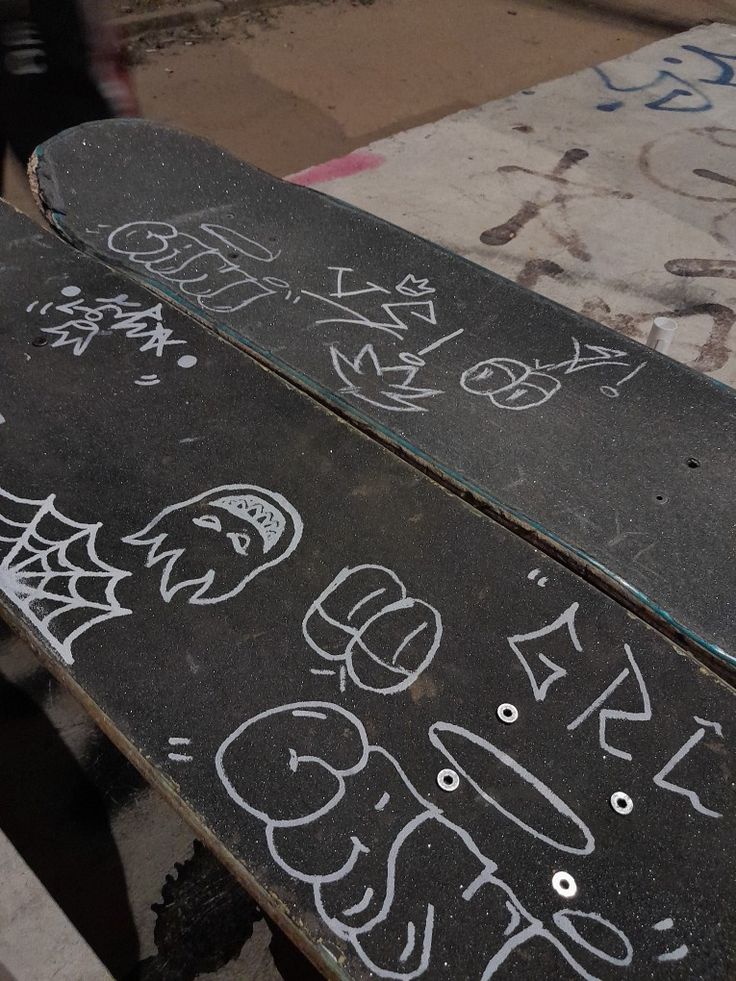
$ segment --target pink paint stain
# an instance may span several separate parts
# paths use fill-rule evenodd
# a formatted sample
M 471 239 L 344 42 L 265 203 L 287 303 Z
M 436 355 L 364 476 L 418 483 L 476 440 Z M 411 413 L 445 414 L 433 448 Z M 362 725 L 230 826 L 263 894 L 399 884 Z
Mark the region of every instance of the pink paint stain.
M 356 150 L 349 154 L 306 169 L 286 178 L 289 182 L 303 186 L 308 187 L 342 178 L 349 177 L 364 171 L 376 169 L 385 162 L 385 158 L 378 154 L 363 150 Z

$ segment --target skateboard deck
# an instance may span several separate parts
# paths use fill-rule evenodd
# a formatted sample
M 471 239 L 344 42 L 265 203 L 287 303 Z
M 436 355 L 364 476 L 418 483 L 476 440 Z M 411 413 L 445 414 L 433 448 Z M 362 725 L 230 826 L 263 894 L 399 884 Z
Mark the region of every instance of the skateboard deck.
M 736 392 L 640 345 L 404 231 L 321 194 L 271 178 L 205 142 L 147 121 L 121 120 L 80 126 L 49 141 L 38 152 L 36 175 L 39 199 L 53 226 L 71 243 L 125 270 L 290 379 L 514 526 L 694 649 L 736 665 L 736 496 L 730 491 L 736 475 Z
M 619 604 L 186 316 L 2 206 L 0 284 L 0 602 L 2 610 L 126 753 L 190 820 L 197 831 L 328 976 L 338 978 L 727 977 L 735 962 L 734 753 L 736 694 L 725 683 Z

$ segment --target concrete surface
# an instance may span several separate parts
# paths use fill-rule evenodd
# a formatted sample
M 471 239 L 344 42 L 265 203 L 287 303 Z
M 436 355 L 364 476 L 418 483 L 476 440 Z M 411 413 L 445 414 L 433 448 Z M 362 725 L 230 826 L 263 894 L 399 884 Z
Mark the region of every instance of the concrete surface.
M 280 176 L 341 154 L 383 136 L 412 127 L 633 50 L 667 33 L 662 29 L 618 21 L 553 3 L 502 0 L 376 0 L 370 7 L 339 0 L 333 3 L 290 5 L 275 12 L 271 26 L 245 21 L 250 38 L 232 21 L 230 38 L 167 49 L 137 68 L 135 76 L 144 115 L 167 122 L 210 139 L 248 161 Z
M 5 836 L 0 831 L 0 880 L 3 884 L 0 894 L 0 977 L 6 981 L 108 981 L 111 976 L 46 891 Z
M 732 260 L 736 241 L 736 127 L 736 28 L 713 24 L 659 42 L 604 66 L 604 78 L 590 69 L 368 145 L 359 159 L 372 161 L 371 170 L 347 162 L 332 167 L 338 179 L 324 179 L 325 170 L 309 171 L 296 178 L 426 237 L 632 337 L 645 341 L 654 316 L 673 316 L 680 325 L 670 355 L 729 384 L 736 385 L 736 263 Z
M 621 55 L 669 33 L 665 28 L 618 19 L 550 0 L 410 0 L 376 0 L 369 6 L 344 0 L 324 2 L 291 4 L 272 12 L 266 21 L 247 15 L 220 22 L 213 37 L 203 40 L 210 28 L 156 34 L 139 49 L 145 60 L 135 68 L 134 77 L 144 114 L 215 141 L 238 156 L 280 176 L 345 153 L 368 142 L 582 68 Z M 5 195 L 29 214 L 37 213 L 24 179 L 16 166 Z

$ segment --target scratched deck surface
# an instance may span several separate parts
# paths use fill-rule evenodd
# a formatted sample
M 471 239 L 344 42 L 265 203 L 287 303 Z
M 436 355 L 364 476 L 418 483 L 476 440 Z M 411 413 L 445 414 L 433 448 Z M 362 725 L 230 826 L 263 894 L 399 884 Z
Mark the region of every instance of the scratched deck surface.
M 57 229 L 76 245 L 121 266 L 305 386 L 501 512 L 542 535 L 548 546 L 583 564 L 654 617 L 673 624 L 695 644 L 736 664 L 736 497 L 723 489 L 733 485 L 736 454 L 736 393 L 586 319 L 439 248 L 329 198 L 270 178 L 206 143 L 147 122 L 127 120 L 79 127 L 47 143 L 39 153 L 38 176 L 41 198 Z
M 234 857 L 241 877 L 267 909 L 291 920 L 293 935 L 333 976 L 462 978 L 728 977 L 735 964 L 734 691 L 616 603 L 180 313 L 3 207 L 1 235 L 0 580 L 3 614 L 23 631 L 133 758 L 156 768 L 149 776 L 179 801 L 219 853 Z M 497 712 L 507 702 L 519 719 L 505 723 Z M 439 788 L 443 768 L 458 789 Z

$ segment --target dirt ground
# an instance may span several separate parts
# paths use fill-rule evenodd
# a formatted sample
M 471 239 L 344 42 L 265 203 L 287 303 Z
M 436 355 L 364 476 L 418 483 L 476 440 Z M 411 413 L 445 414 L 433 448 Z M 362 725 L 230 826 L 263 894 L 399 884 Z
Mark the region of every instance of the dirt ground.
M 265 15 L 250 14 L 158 35 L 133 44 L 134 75 L 143 113 L 215 141 L 240 157 L 281 176 L 342 154 L 376 139 L 621 55 L 669 33 L 666 28 L 550 0 L 343 0 L 316 1 L 278 7 Z M 17 170 L 6 195 L 18 206 L 33 208 Z M 127 0 L 126 7 L 147 0 Z

